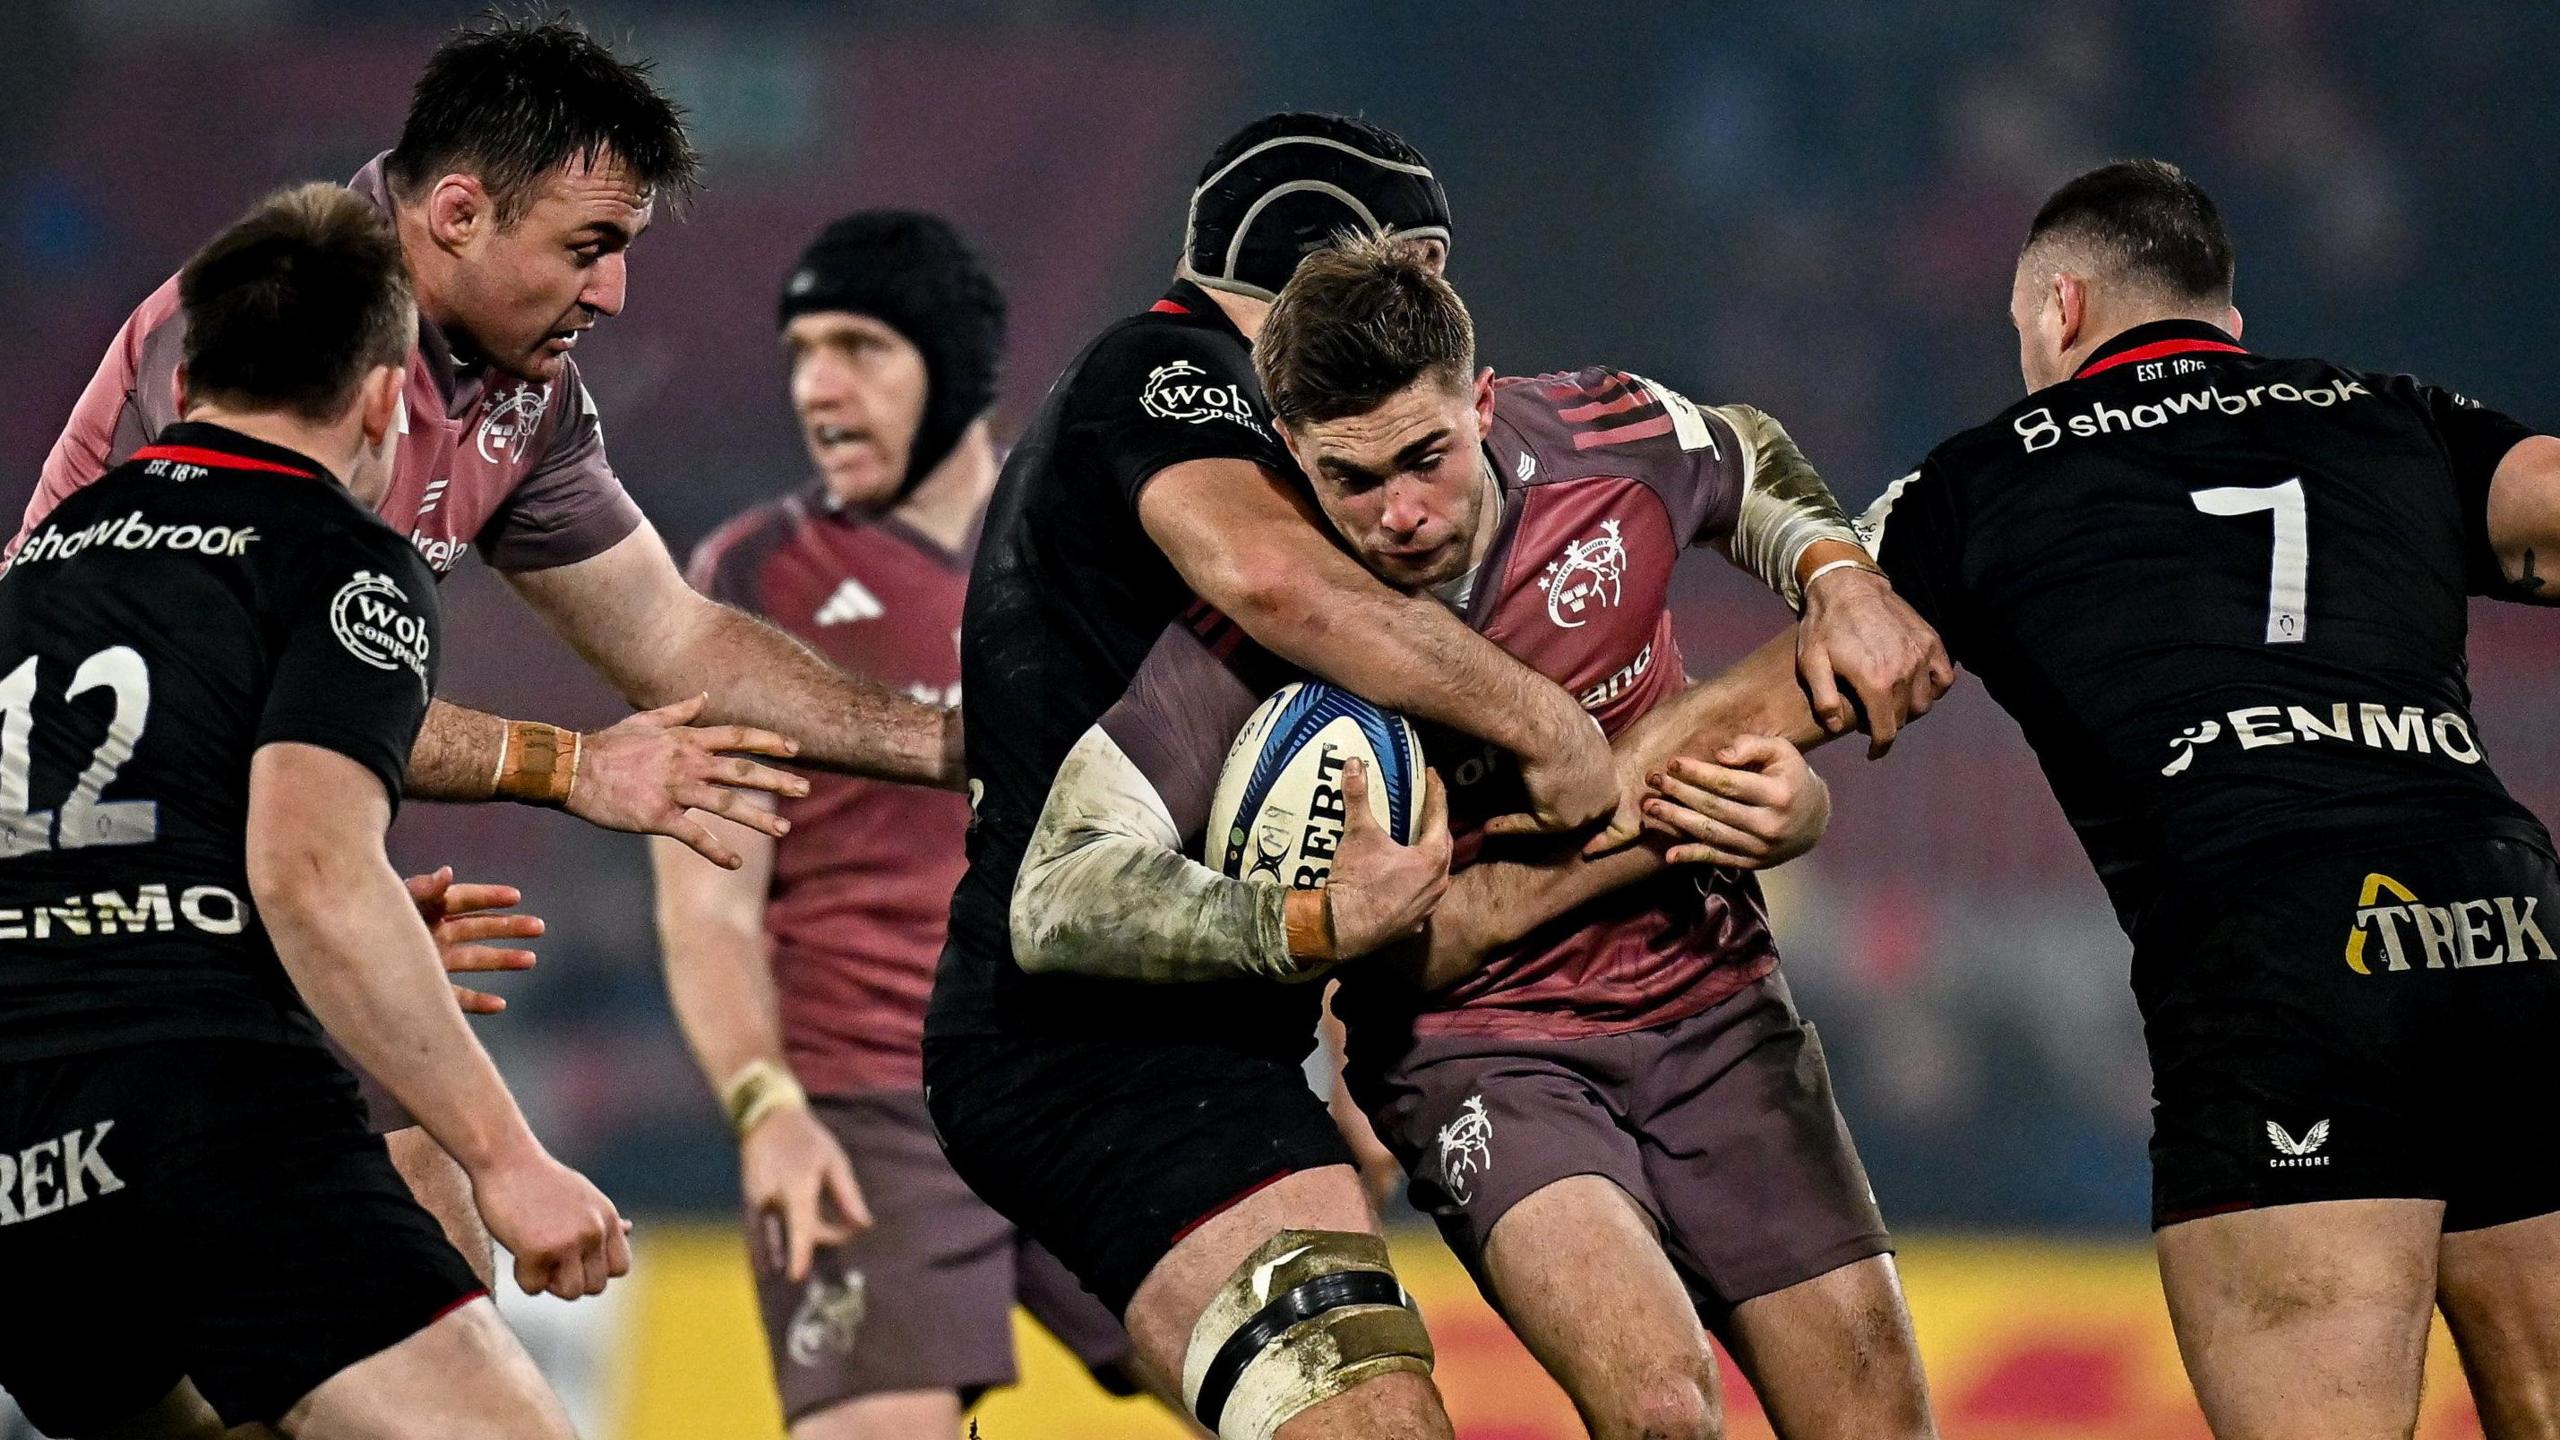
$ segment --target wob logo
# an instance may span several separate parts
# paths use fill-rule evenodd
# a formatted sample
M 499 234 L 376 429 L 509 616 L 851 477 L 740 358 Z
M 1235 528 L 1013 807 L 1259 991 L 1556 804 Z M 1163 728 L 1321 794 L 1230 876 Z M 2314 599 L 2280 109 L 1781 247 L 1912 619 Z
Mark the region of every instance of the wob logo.
M 1146 415 L 1199 425 L 1222 418 L 1261 432 L 1251 401 L 1238 384 L 1206 382 L 1206 371 L 1189 361 L 1177 359 L 1150 370 L 1139 399 Z
M 427 669 L 432 644 L 426 619 L 417 613 L 405 591 L 388 576 L 360 570 L 335 593 L 328 606 L 331 629 L 343 647 L 362 663 L 386 671 L 406 667 L 430 693 Z

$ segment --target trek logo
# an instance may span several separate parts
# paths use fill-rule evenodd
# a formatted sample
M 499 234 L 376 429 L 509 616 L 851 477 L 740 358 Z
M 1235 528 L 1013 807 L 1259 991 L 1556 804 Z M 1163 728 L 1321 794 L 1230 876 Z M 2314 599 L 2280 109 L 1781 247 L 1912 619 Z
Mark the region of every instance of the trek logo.
M 72 557 L 95 545 L 127 551 L 158 549 L 223 558 L 240 558 L 259 537 L 255 526 L 207 526 L 195 524 L 156 524 L 137 511 L 67 531 L 48 523 L 20 551 L 10 568 Z
M 2504 896 L 2464 900 L 2443 906 L 2425 904 L 2402 883 L 2377 872 L 2364 877 L 2344 955 L 2347 966 L 2360 975 L 2373 974 L 2370 940 L 2380 937 L 2383 970 L 2466 968 L 2560 958 L 2535 918 L 2540 896 Z
M 2326 1143 L 2330 1134 L 2330 1120 L 2315 1121 L 2298 1141 L 2280 1124 L 2272 1120 L 2266 1122 L 2266 1133 L 2278 1155 L 2269 1161 L 2270 1168 L 2307 1168 L 2326 1167 L 2330 1162 L 2330 1157 L 2316 1154 Z
M 2174 756 L 2158 773 L 2172 778 L 2190 769 L 2201 749 L 2228 735 L 2245 751 L 2299 742 L 2331 740 L 2406 753 L 2440 753 L 2464 765 L 2480 764 L 2483 756 L 2466 718 L 2450 711 L 2429 716 L 2418 706 L 2387 707 L 2374 702 L 2336 702 L 2323 711 L 2300 705 L 2244 707 L 2195 723 L 2169 740 Z
M 1151 370 L 1139 396 L 1143 411 L 1150 416 L 1195 424 L 1224 419 L 1263 433 L 1252 403 L 1240 386 L 1233 384 L 1208 384 L 1194 378 L 1207 374 L 1200 366 L 1178 359 Z
M 2038 407 L 2011 422 L 2027 453 L 2034 453 L 2057 446 L 2065 436 L 2084 438 L 2158 428 L 2186 415 L 2219 412 L 2228 415 L 2241 415 L 2270 401 L 2324 408 L 2371 394 L 2365 386 L 2353 380 L 2340 379 L 2306 389 L 2285 383 L 2250 387 L 2227 395 L 2214 385 L 2126 407 L 2098 404 L 2081 413 L 2058 417 L 2051 407 Z
M 823 1273 L 813 1273 L 808 1288 L 788 1327 L 786 1345 L 791 1361 L 805 1367 L 815 1367 L 830 1356 L 841 1357 L 850 1354 L 867 1311 L 866 1278 L 859 1270 L 847 1269 L 840 1283 L 831 1284 Z
M 1480 1092 L 1465 1099 L 1458 1116 L 1437 1132 L 1441 1183 L 1461 1206 L 1471 1203 L 1472 1178 L 1489 1170 L 1492 1127 L 1483 1097 Z
M 360 570 L 332 598 L 329 608 L 330 626 L 344 648 L 365 664 L 388 671 L 406 666 L 430 694 L 432 688 L 426 672 L 431 649 L 428 623 L 414 610 L 407 594 L 388 576 Z
M 1623 572 L 1629 559 L 1618 518 L 1603 520 L 1600 535 L 1571 542 L 1560 556 L 1548 564 L 1537 583 L 1546 596 L 1548 616 L 1560 629 L 1580 628 L 1590 618 L 1584 613 L 1593 607 L 1614 608 L 1621 598 Z
M 549 386 L 531 381 L 518 381 L 513 387 L 484 403 L 484 417 L 477 431 L 476 447 L 482 460 L 499 464 L 522 456 L 524 444 L 529 441 L 548 409 Z
M 130 898 L 114 890 L 67 896 L 57 901 L 24 906 L 0 907 L 0 941 L 45 941 L 57 939 L 176 933 L 181 923 L 201 933 L 224 936 L 240 934 L 246 926 L 249 908 L 237 894 L 224 886 L 205 884 L 187 887 L 173 898 L 167 883 L 141 884 Z
M 116 1122 L 106 1119 L 85 1130 L 75 1129 L 59 1137 L 47 1139 L 13 1152 L 0 1151 L 0 1227 L 36 1220 L 126 1187 L 101 1154 L 100 1144 Z

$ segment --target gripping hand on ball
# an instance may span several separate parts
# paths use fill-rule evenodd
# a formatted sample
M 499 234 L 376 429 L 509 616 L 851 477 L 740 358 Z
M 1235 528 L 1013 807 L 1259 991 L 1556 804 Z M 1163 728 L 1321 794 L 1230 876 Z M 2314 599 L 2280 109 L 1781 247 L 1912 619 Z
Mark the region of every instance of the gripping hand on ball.
M 1321 891 L 1335 959 L 1348 959 L 1417 934 L 1448 887 L 1451 850 L 1444 793 L 1436 772 L 1426 772 L 1423 808 L 1413 844 L 1400 846 L 1379 823 L 1370 805 L 1368 766 L 1353 758 L 1344 765 L 1343 782 L 1348 816 L 1328 881 Z

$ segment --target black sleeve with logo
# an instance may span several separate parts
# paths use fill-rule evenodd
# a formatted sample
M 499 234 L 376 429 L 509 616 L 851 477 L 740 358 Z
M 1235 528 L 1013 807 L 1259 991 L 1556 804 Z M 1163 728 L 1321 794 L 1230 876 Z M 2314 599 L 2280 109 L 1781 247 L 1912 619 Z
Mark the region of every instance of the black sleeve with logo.
M 1238 459 L 1291 475 L 1296 468 L 1275 436 L 1247 351 L 1222 329 L 1178 323 L 1128 325 L 1099 343 L 1084 364 L 1062 419 L 1073 443 L 1097 459 L 1100 472 L 1132 509 L 1146 482 L 1165 469 L 1196 459 Z
M 2220 342 L 2144 364 L 2140 357 L 2038 392 L 1996 420 L 1947 442 L 1869 514 L 1888 576 L 2020 725 L 2129 929 L 2158 899 L 2238 894 L 2267 870 L 2328 849 L 2508 836 L 2548 846 L 2541 824 L 2504 792 L 2469 714 L 2466 596 L 2487 579 L 2486 481 L 2523 427 L 2404 378 L 2355 373 L 2317 360 L 2261 357 Z
M 433 691 L 439 648 L 439 617 L 434 577 L 414 549 L 385 528 L 351 529 L 344 542 L 312 555 L 278 621 L 271 681 L 254 743 L 299 742 L 333 750 L 363 765 L 381 780 L 396 810 L 409 758 Z
M 321 745 L 361 762 L 395 794 L 433 681 L 437 599 L 431 577 L 412 549 L 303 458 L 206 426 L 176 426 L 133 461 L 69 497 L 37 527 L 0 580 L 0 1051 L 0 1063 L 169 1039 L 218 1038 L 314 1045 L 320 1033 L 283 971 L 258 915 L 245 872 L 249 768 L 258 746 L 283 740 Z

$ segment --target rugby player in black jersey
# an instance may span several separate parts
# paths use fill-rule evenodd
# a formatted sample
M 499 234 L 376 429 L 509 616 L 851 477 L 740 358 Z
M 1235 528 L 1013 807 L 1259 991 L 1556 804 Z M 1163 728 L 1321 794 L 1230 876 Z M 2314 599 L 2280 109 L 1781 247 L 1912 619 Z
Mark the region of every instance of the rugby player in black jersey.
M 411 1198 L 322 1036 L 324 1026 L 459 1159 L 525 1290 L 593 1294 L 629 1266 L 623 1224 L 606 1198 L 543 1150 L 452 1001 L 432 938 L 382 845 L 436 673 L 437 607 L 433 575 L 413 548 L 370 513 L 392 473 L 402 369 L 418 323 L 392 228 L 363 198 L 325 184 L 274 196 L 199 252 L 178 281 L 187 325 L 178 422 L 39 523 L 0 579 L 0 1255 L 0 1379 L 36 1425 L 66 1437 L 199 1435 L 259 1423 L 296 1437 L 570 1436 L 565 1414 L 433 1218 Z
M 2431 1312 L 2443 1309 L 2491 1436 L 2560 1434 L 2560 1156 L 2534 1129 L 2560 1075 L 2559 877 L 2548 832 L 2497 780 L 2468 712 L 2467 596 L 2559 601 L 2543 573 L 2560 545 L 2560 440 L 2416 379 L 2249 353 L 2232 300 L 2234 252 L 2213 202 L 2172 165 L 2136 160 L 2096 169 L 2057 190 L 2033 221 L 2010 298 L 2029 398 L 1939 447 L 1868 512 L 1869 543 L 1897 587 L 2020 725 L 2133 941 L 2132 981 L 2154 1070 L 2153 1215 L 2161 1273 L 2183 1356 L 2211 1426 L 2225 1440 L 2408 1436 L 2416 1420 Z M 1764 724 L 1815 741 L 1774 648 L 1762 653 Z M 1705 835 L 1713 802 L 1680 784 L 1678 763 L 1655 817 Z
M 1218 147 L 1194 192 L 1179 279 L 1147 312 L 1114 324 L 1075 360 L 1009 458 L 991 506 L 964 613 L 963 674 L 975 821 L 925 1033 L 927 1102 L 954 1168 L 983 1198 L 1047 1247 L 1125 1321 L 1142 1362 L 1182 1387 L 1227 1435 L 1447 1436 L 1449 1424 L 1428 1379 L 1429 1345 L 1391 1273 L 1349 1151 L 1303 1078 L 1320 990 L 1258 976 L 1171 986 L 1024 969 L 1016 937 L 1040 926 L 1044 895 L 1020 884 L 1025 849 L 1077 741 L 1127 689 L 1157 641 L 1186 627 L 1235 633 L 1362 695 L 1516 753 L 1530 814 L 1498 818 L 1487 833 L 1586 827 L 1622 809 L 1614 763 L 1597 724 L 1578 701 L 1477 635 L 1433 597 L 1389 590 L 1333 542 L 1272 426 L 1247 345 L 1300 259 L 1346 228 L 1399 235 L 1440 261 L 1450 243 L 1447 201 L 1422 156 L 1393 133 L 1343 117 L 1283 113 L 1253 123 Z M 1380 846 L 1376 873 L 1334 875 L 1341 893 L 1290 907 L 1289 953 L 1335 959 L 1353 948 L 1352 880 L 1409 932 L 1445 882 L 1447 838 L 1429 824 L 1413 846 Z M 1868 701 L 1885 738 L 1931 656 L 1893 650 L 1838 622 L 1808 624 L 1806 674 L 1826 695 L 1833 672 Z

